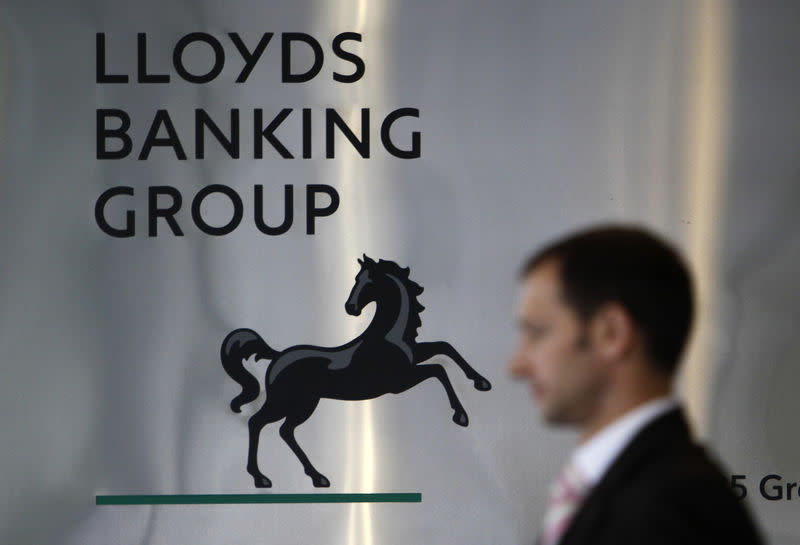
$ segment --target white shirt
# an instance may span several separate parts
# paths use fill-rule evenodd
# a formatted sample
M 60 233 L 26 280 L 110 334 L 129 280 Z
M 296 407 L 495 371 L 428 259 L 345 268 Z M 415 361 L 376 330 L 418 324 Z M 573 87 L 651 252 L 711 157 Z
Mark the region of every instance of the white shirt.
M 601 430 L 574 451 L 570 462 L 580 471 L 586 485 L 593 487 L 601 478 L 612 463 L 640 430 L 658 417 L 678 406 L 677 401 L 671 397 L 664 397 L 646 403 L 627 413 Z

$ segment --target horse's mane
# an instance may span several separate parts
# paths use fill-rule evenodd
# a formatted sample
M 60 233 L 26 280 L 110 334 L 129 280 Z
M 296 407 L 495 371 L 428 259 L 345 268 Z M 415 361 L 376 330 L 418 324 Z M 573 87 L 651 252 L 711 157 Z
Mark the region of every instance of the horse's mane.
M 425 307 L 419 303 L 417 298 L 424 290 L 424 288 L 409 278 L 410 268 L 401 268 L 396 262 L 380 259 L 375 266 L 376 271 L 381 273 L 390 275 L 398 279 L 406 289 L 410 299 L 410 315 L 403 333 L 403 339 L 410 342 L 414 341 L 418 335 L 417 328 L 421 326 L 421 321 L 420 314 L 424 311 Z

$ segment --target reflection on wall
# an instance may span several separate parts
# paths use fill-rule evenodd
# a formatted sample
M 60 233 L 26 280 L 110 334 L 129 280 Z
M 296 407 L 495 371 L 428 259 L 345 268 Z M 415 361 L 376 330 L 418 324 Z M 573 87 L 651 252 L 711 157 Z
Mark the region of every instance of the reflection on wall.
M 795 502 L 760 499 L 757 480 L 771 472 L 793 482 L 800 449 L 795 432 L 799 308 L 795 285 L 800 256 L 799 202 L 800 76 L 796 69 L 800 8 L 794 2 L 734 3 L 713 0 L 676 2 L 431 2 L 299 1 L 290 5 L 249 1 L 229 5 L 158 1 L 0 4 L 0 338 L 0 411 L 4 416 L 0 460 L 0 543 L 162 544 L 273 541 L 395 545 L 411 543 L 532 543 L 550 482 L 575 438 L 542 425 L 526 392 L 505 378 L 505 360 L 514 342 L 513 313 L 516 267 L 534 247 L 573 228 L 608 219 L 641 222 L 663 233 L 689 254 L 699 279 L 700 320 L 681 386 L 697 428 L 734 473 L 747 475 L 750 503 L 775 545 L 799 544 Z M 369 308 L 357 319 L 343 310 L 362 253 L 408 265 L 426 289 L 420 301 L 427 307 L 420 339 L 448 339 L 493 382 L 491 393 L 476 392 L 468 381 L 452 381 L 471 418 L 467 429 L 439 416 L 448 403 L 435 383 L 358 404 L 323 400 L 313 418 L 298 429 L 298 441 L 340 476 L 333 492 L 421 492 L 422 505 L 227 507 L 200 511 L 165 507 L 102 509 L 91 504 L 95 493 L 238 493 L 252 491 L 243 468 L 247 418 L 232 418 L 227 403 L 237 392 L 220 367 L 217 352 L 226 331 L 253 326 L 279 349 L 305 342 L 333 347 L 354 338 L 372 319 Z M 222 120 L 231 108 L 263 108 L 267 120 L 284 107 L 335 108 L 355 128 L 363 106 L 378 116 L 399 107 L 419 107 L 422 157 L 410 161 L 379 153 L 367 160 L 346 147 L 333 159 L 287 160 L 275 154 L 234 160 L 210 149 L 206 159 L 181 161 L 162 148 L 145 161 L 95 159 L 95 109 L 125 107 L 137 125 L 130 130 L 140 143 L 157 108 L 169 109 L 180 131 L 190 125 L 197 107 Z M 295 85 L 280 83 L 280 50 L 269 48 L 246 84 L 237 84 L 233 63 L 212 84 L 97 85 L 92 54 L 96 32 L 105 32 L 115 69 L 136 72 L 136 32 L 147 31 L 153 73 L 171 70 L 170 49 L 179 37 L 200 30 L 220 36 L 237 31 L 252 44 L 265 32 L 303 32 L 327 38 L 345 30 L 363 33 L 364 80 L 343 86 L 326 78 Z M 299 228 L 275 238 L 245 222 L 226 238 L 191 230 L 183 237 L 112 239 L 95 225 L 92 204 L 104 188 L 130 184 L 138 193 L 116 211 L 135 206 L 145 234 L 148 185 L 171 184 L 189 196 L 216 182 L 239 190 L 250 213 L 255 183 L 274 196 L 284 184 L 330 184 L 341 196 L 340 208 L 314 236 Z M 284 491 L 309 491 L 295 456 L 282 445 L 261 451 Z M 281 199 L 266 198 L 265 215 L 282 213 Z M 225 218 L 230 210 L 209 201 L 209 218 Z M 280 137 L 298 143 L 298 126 L 286 124 Z M 263 445 L 280 445 L 276 429 L 264 429 Z M 176 219 L 192 225 L 186 202 Z M 315 126 L 314 145 L 323 143 L 324 131 Z

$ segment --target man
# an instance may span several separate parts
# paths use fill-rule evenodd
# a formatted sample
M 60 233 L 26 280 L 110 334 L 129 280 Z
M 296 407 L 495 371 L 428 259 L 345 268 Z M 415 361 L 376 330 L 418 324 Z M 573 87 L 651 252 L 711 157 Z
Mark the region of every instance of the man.
M 693 313 L 691 279 L 682 259 L 667 244 L 640 228 L 609 226 L 583 231 L 555 243 L 535 254 L 524 267 L 519 319 L 521 341 L 509 367 L 513 376 L 527 380 L 546 422 L 576 428 L 581 438 L 566 470 L 554 488 L 540 540 L 543 545 L 662 545 L 761 544 L 751 520 L 720 470 L 692 440 L 683 413 L 671 394 L 671 384 L 690 329 Z

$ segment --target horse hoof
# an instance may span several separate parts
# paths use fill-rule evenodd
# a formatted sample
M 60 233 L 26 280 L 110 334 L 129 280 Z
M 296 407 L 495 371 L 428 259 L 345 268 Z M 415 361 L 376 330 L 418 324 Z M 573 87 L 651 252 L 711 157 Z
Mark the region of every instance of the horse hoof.
M 254 478 L 255 486 L 258 488 L 270 488 L 272 485 L 271 481 L 266 477 L 264 476 L 259 476 L 261 477 L 256 477 Z
M 468 426 L 468 417 L 466 413 L 464 412 L 456 412 L 453 417 L 453 421 L 457 424 L 464 427 Z
M 487 391 L 491 389 L 491 385 L 489 381 L 482 377 L 480 378 L 475 380 L 474 383 L 475 388 L 480 391 Z
M 318 488 L 325 488 L 330 487 L 330 482 L 325 476 L 321 475 L 316 475 L 318 476 L 312 477 L 313 485 Z

